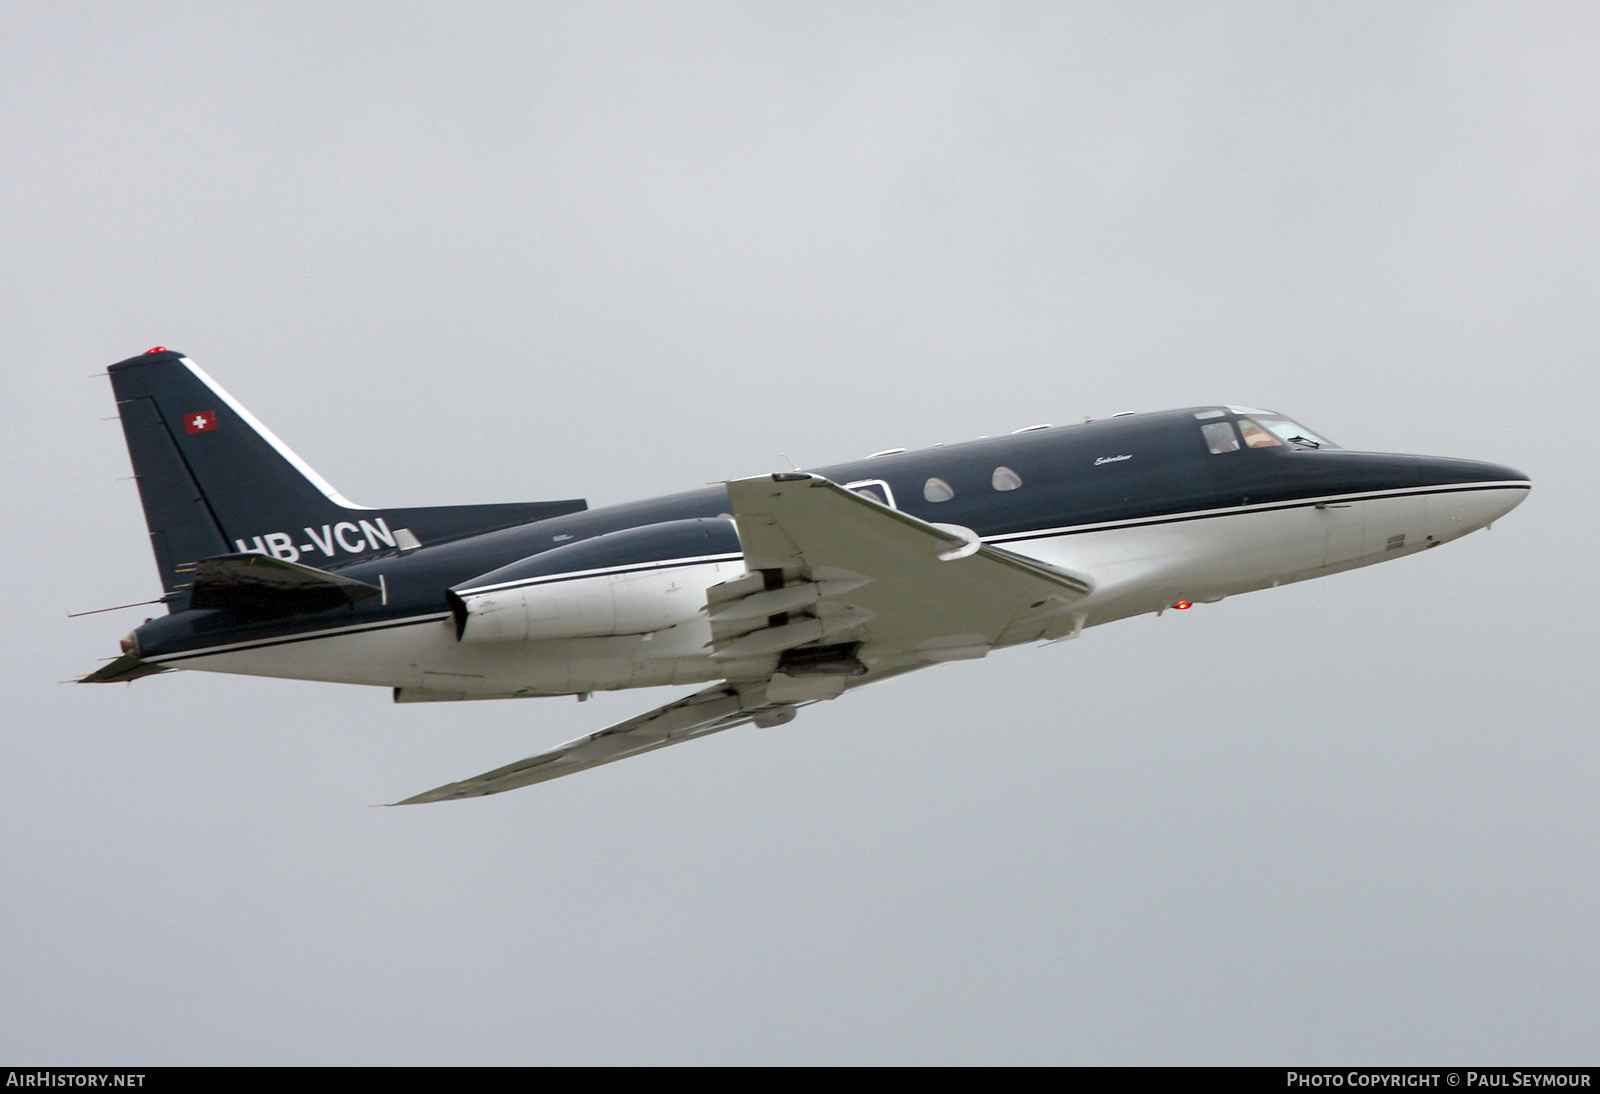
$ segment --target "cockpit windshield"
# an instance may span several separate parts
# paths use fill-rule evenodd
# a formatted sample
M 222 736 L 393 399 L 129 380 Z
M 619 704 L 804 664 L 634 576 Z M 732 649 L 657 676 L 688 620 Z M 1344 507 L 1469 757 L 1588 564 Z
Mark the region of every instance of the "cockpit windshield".
M 1279 416 L 1271 416 L 1258 413 L 1239 417 L 1238 423 L 1247 447 L 1268 447 L 1285 444 L 1306 448 L 1338 447 L 1290 419 Z
M 1235 422 L 1209 421 L 1201 427 L 1210 452 L 1216 454 L 1246 448 L 1284 447 L 1302 449 L 1335 448 L 1340 447 L 1290 419 L 1275 413 L 1231 406 L 1227 411 L 1237 415 Z M 1221 419 L 1227 412 L 1219 409 L 1195 413 L 1197 419 Z

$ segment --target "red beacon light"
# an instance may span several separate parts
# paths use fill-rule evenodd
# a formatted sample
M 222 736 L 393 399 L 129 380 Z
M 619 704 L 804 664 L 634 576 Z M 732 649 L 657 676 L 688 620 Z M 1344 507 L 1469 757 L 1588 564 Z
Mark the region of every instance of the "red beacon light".
M 169 352 L 168 348 L 164 346 L 156 346 L 145 351 L 147 355 L 150 354 Z
M 1188 610 L 1193 604 L 1187 600 L 1179 600 L 1172 605 L 1172 607 L 1177 610 Z

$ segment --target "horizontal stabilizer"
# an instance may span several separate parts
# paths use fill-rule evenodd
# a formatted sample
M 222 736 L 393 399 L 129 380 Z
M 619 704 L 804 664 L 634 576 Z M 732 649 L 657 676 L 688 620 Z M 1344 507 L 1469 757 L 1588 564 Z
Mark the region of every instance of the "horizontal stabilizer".
M 97 670 L 79 679 L 79 683 L 127 682 L 150 675 L 170 671 L 167 667 L 143 661 L 131 653 L 125 653 Z
M 194 564 L 190 608 L 205 610 L 224 610 L 257 615 L 281 615 L 311 612 L 350 604 L 382 594 L 382 588 L 302 564 L 252 552 L 211 557 Z

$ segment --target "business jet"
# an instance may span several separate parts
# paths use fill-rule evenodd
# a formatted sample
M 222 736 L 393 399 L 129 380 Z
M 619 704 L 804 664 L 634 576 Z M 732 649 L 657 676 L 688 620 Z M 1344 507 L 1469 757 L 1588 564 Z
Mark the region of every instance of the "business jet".
M 573 695 L 635 687 L 703 685 L 680 699 L 549 751 L 394 803 L 410 804 L 497 794 L 741 725 L 780 726 L 803 707 L 897 675 L 1014 646 L 1076 638 L 1087 628 L 1413 555 L 1488 526 L 1527 496 L 1528 476 L 1505 466 L 1459 459 L 1348 451 L 1293 419 L 1271 411 L 1224 405 L 1132 414 L 916 451 L 894 449 L 815 471 L 783 471 L 635 503 L 592 509 L 581 499 L 416 508 L 365 508 L 346 500 L 186 356 L 159 346 L 108 369 L 163 587 L 164 616 L 148 620 L 121 640 L 122 653 L 82 682 L 124 681 L 180 669 L 383 686 L 401 703 Z

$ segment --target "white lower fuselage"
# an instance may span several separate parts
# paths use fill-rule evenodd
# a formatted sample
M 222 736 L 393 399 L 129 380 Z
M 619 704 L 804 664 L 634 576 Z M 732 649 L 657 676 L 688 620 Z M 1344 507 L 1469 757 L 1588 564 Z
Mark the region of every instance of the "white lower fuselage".
M 989 544 L 1094 578 L 1094 591 L 1062 613 L 1039 638 L 1060 638 L 1103 623 L 1165 609 L 1181 601 L 1198 603 L 1376 563 L 1428 549 L 1489 525 L 1526 496 L 1526 482 L 1481 483 L 1386 491 L 1182 513 L 1109 524 L 1047 529 L 990 537 Z M 739 675 L 742 664 L 711 658 L 711 626 L 703 611 L 707 589 L 745 573 L 742 560 L 726 556 L 624 566 L 563 579 L 564 598 L 609 597 L 620 582 L 639 582 L 654 595 L 679 599 L 685 621 L 647 631 L 580 637 L 524 637 L 513 630 L 484 639 L 458 637 L 457 620 L 446 610 L 361 626 L 335 627 L 291 637 L 236 642 L 154 659 L 174 668 L 392 687 L 401 701 L 558 695 L 651 686 L 693 684 Z M 868 641 L 860 656 L 870 664 L 873 651 Z

